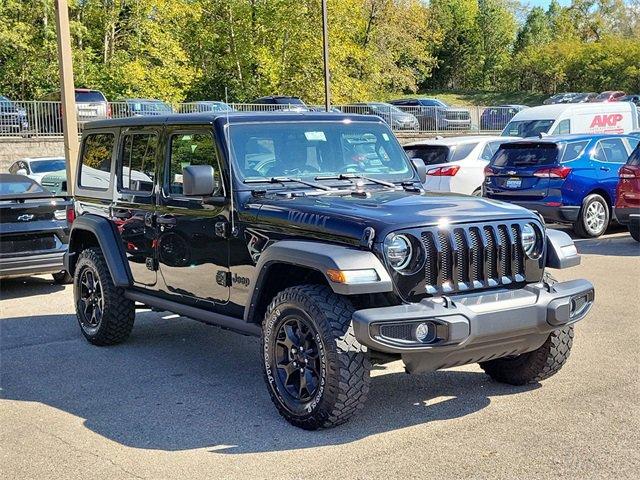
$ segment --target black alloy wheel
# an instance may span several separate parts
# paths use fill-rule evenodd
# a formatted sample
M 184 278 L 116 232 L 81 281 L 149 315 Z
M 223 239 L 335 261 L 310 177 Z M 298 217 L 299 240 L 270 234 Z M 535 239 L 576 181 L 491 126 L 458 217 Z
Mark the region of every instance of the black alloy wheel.
M 102 286 L 98 275 L 91 267 L 87 266 L 80 274 L 79 305 L 79 314 L 82 327 L 88 330 L 94 330 L 98 328 L 102 320 L 104 312 L 104 298 Z
M 317 392 L 322 379 L 322 369 L 316 337 L 317 333 L 311 324 L 294 314 L 283 319 L 277 332 L 275 354 L 277 376 L 276 381 L 281 392 L 286 392 L 289 397 L 287 403 L 292 403 L 292 410 L 298 410 L 300 406 L 312 400 Z

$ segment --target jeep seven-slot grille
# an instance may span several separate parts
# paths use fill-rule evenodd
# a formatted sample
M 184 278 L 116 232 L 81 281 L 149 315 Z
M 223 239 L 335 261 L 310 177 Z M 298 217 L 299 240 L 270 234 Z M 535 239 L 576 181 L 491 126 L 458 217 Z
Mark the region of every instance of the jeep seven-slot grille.
M 525 280 L 525 263 L 524 254 L 521 244 L 521 228 L 518 223 L 511 224 L 496 224 L 480 226 L 463 226 L 446 229 L 436 229 L 422 232 L 422 241 L 425 248 L 425 280 L 427 293 L 448 292 L 483 288 Z

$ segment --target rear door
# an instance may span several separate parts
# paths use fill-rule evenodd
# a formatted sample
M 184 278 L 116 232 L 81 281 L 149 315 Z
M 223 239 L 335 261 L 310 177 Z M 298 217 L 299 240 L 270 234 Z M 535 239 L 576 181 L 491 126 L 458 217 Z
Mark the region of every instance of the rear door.
M 119 233 L 135 285 L 147 287 L 155 286 L 157 279 L 157 261 L 155 248 L 158 232 L 154 217 L 156 208 L 158 165 L 161 155 L 159 145 L 161 132 L 161 127 L 135 127 L 121 130 L 118 145 L 118 153 L 116 165 L 116 186 L 113 204 L 111 208 L 111 218 Z
M 605 188 L 611 199 L 615 199 L 615 193 L 618 181 L 619 170 L 627 161 L 630 154 L 629 148 L 624 142 L 623 138 L 606 138 L 597 142 L 594 152 L 593 158 L 596 168 L 595 174 L 597 179 L 598 185 Z
M 491 162 L 490 167 L 493 173 L 487 176 L 485 183 L 486 192 L 488 196 L 512 200 L 533 201 L 540 200 L 547 196 L 549 188 L 549 177 L 535 174 L 543 168 L 551 168 L 559 165 L 559 144 L 548 142 L 519 142 L 515 143 L 502 145 Z

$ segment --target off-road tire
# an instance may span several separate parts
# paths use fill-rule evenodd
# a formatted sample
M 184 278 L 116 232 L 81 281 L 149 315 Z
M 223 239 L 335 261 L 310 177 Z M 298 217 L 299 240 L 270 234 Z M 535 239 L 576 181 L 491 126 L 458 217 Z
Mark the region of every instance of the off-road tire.
M 123 289 L 115 286 L 112 279 L 102 252 L 99 248 L 89 248 L 81 252 L 76 265 L 74 279 L 74 297 L 78 321 L 83 335 L 90 343 L 100 346 L 114 345 L 122 342 L 128 338 L 133 327 L 135 316 L 135 306 L 133 301 L 125 298 Z M 104 304 L 102 318 L 96 328 L 92 329 L 84 328 L 80 310 L 80 281 L 82 273 L 87 268 L 91 269 L 98 278 L 103 292 Z
M 334 293 L 329 287 L 321 285 L 302 285 L 288 288 L 278 293 L 266 310 L 262 326 L 263 331 L 261 349 L 261 354 L 264 377 L 272 400 L 281 415 L 294 426 L 309 430 L 332 427 L 344 423 L 363 407 L 369 390 L 371 364 L 365 347 L 355 339 L 352 323 L 353 306 L 348 300 Z M 286 393 L 279 390 L 278 382 L 273 376 L 278 374 L 275 367 L 276 359 L 276 338 L 279 327 L 289 316 L 300 313 L 311 323 L 315 332 L 315 338 L 320 341 L 319 352 L 322 373 L 321 387 L 310 402 L 305 404 L 299 403 L 301 411 L 293 411 L 287 406 Z
M 60 285 L 73 283 L 74 279 L 69 273 L 65 271 L 60 271 L 62 272 L 53 273 L 52 276 L 55 283 Z
M 565 363 L 569 357 L 572 346 L 574 334 L 573 325 L 553 331 L 543 345 L 534 351 L 512 357 L 503 358 L 480 363 L 480 367 L 492 378 L 497 381 L 513 385 L 523 385 L 537 383 L 557 373 Z
M 574 224 L 574 230 L 576 234 L 583 238 L 596 238 L 604 234 L 609 226 L 610 218 L 610 209 L 608 203 L 601 195 L 595 194 L 591 194 L 585 198 L 578 214 L 578 218 Z M 604 226 L 601 230 L 594 232 L 589 229 L 586 224 L 587 220 L 587 212 L 590 205 L 595 202 L 598 202 L 602 204 L 604 208 L 605 217 L 604 222 Z
M 631 236 L 635 241 L 640 242 L 640 226 L 636 225 L 629 225 L 629 231 Z

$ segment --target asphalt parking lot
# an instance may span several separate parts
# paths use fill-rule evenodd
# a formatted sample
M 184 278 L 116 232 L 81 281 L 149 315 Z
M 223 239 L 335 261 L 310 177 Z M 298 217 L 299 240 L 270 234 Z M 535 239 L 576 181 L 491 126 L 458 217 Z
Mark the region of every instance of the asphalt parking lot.
M 596 304 L 589 317 L 578 325 L 572 356 L 561 373 L 537 386 L 511 387 L 492 382 L 475 364 L 422 376 L 406 376 L 399 362 L 375 370 L 367 409 L 346 425 L 327 431 L 307 432 L 292 427 L 278 415 L 269 398 L 260 371 L 257 339 L 244 337 L 164 313 L 140 311 L 130 341 L 116 347 L 100 348 L 89 345 L 81 336 L 73 312 L 72 287 L 54 285 L 47 276 L 3 281 L 0 296 L 0 477 L 5 479 L 48 478 L 322 478 L 636 478 L 640 467 L 640 348 L 640 246 L 621 230 L 599 239 L 576 241 L 584 260 L 579 267 L 554 273 L 560 280 L 585 277 L 596 285 Z

